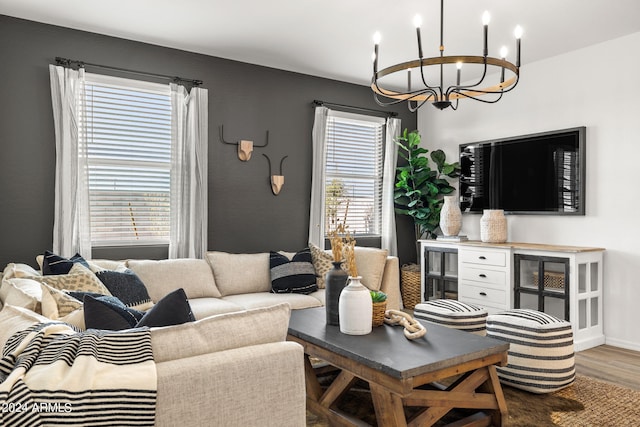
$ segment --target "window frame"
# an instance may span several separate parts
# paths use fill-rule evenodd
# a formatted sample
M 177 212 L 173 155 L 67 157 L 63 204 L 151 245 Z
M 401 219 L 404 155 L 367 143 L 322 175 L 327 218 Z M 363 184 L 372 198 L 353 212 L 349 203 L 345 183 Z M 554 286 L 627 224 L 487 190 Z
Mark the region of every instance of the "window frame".
M 373 179 L 374 189 L 372 196 L 374 205 L 374 232 L 363 233 L 350 231 L 355 238 L 364 240 L 381 238 L 383 229 L 382 218 L 382 200 L 385 152 L 386 136 L 386 119 L 381 117 L 335 110 L 328 111 L 325 133 L 324 173 L 323 196 L 325 201 L 322 215 L 325 226 L 325 240 L 332 227 L 328 223 L 327 213 L 329 208 L 326 203 L 328 198 L 327 191 L 328 184 L 332 178 L 357 179 L 362 180 Z M 375 128 L 378 135 L 376 142 L 378 146 L 372 147 L 372 154 L 377 164 L 373 173 L 369 175 L 363 174 L 347 174 L 339 172 L 329 171 L 329 157 L 332 143 L 331 128 L 336 121 L 344 123 Z M 349 221 L 347 216 L 347 225 Z
M 172 136 L 171 91 L 169 85 L 145 81 L 85 72 L 84 88 L 80 108 L 79 142 L 80 152 L 86 156 L 86 173 L 89 195 L 89 220 L 91 232 L 91 246 L 96 248 L 150 246 L 168 246 L 170 241 L 172 175 L 173 151 Z M 148 159 L 141 160 L 121 158 L 120 159 L 96 158 L 91 155 L 91 139 L 88 135 L 90 120 L 84 115 L 88 108 L 85 104 L 89 102 L 89 92 L 87 88 L 94 84 L 100 86 L 109 86 L 127 91 L 152 93 L 154 96 L 161 95 L 168 105 L 169 109 L 164 126 L 168 125 L 167 134 L 163 138 L 163 147 L 168 148 L 168 156 L 164 156 L 153 161 Z M 159 186 L 164 190 L 156 192 L 163 195 L 163 233 L 159 238 L 145 236 L 137 239 L 115 238 L 111 239 L 103 237 L 105 233 L 98 239 L 94 230 L 94 218 L 92 210 L 92 191 L 98 191 L 91 188 L 97 181 L 92 179 L 92 171 L 95 167 L 113 171 L 117 168 L 124 170 L 137 170 L 141 174 L 139 184 L 142 188 L 145 179 L 150 179 L 148 174 L 156 174 Z M 148 197 L 153 192 L 147 188 L 148 195 L 144 195 L 144 190 L 129 190 L 130 199 L 134 200 L 137 192 L 139 197 Z M 149 202 L 144 201 L 145 207 L 154 210 Z M 138 147 L 143 148 L 144 142 L 139 141 Z M 147 225 L 144 229 L 149 231 L 152 227 Z M 125 157 L 127 153 L 126 148 L 122 148 Z M 123 196 L 122 203 L 126 202 L 127 198 Z M 126 218 L 123 213 L 119 218 Z M 147 172 L 142 172 L 145 167 Z

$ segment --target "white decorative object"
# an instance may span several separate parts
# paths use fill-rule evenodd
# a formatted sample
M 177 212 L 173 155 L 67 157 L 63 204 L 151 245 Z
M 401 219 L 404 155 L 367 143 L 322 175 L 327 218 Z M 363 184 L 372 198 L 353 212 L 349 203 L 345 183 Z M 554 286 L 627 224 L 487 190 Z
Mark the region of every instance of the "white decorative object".
M 444 196 L 444 203 L 440 213 L 440 220 L 439 225 L 444 236 L 457 236 L 460 231 L 462 223 L 462 216 L 456 196 Z
M 484 209 L 480 223 L 481 227 L 481 238 L 482 242 L 491 243 L 502 243 L 507 241 L 507 222 L 503 210 L 499 209 L 494 210 L 492 209 Z
M 349 284 L 341 291 L 339 302 L 339 313 L 340 331 L 345 334 L 354 335 L 364 335 L 372 332 L 372 301 L 369 289 L 360 283 L 361 277 L 349 277 Z

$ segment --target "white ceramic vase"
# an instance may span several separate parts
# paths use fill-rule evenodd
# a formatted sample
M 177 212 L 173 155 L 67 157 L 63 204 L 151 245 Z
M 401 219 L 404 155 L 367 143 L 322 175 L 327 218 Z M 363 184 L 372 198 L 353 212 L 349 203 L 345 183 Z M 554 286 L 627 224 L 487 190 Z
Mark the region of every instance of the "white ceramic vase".
M 484 209 L 480 223 L 481 227 L 480 228 L 482 242 L 491 243 L 502 243 L 507 241 L 507 222 L 503 210 L 499 209 L 495 210 L 489 209 Z
M 440 213 L 440 219 L 439 226 L 444 236 L 457 236 L 461 229 L 462 221 L 462 216 L 456 196 L 444 196 L 444 203 Z
M 364 335 L 372 332 L 372 301 L 369 289 L 360 283 L 361 277 L 349 277 L 349 284 L 341 291 L 339 302 L 339 307 L 340 331 L 345 334 L 354 335 Z

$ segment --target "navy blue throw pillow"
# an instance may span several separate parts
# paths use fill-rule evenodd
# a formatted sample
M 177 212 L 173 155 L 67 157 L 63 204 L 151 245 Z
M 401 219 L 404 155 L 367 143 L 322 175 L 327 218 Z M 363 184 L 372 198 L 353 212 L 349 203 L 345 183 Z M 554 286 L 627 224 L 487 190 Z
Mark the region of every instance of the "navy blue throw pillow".
M 123 271 L 107 270 L 101 270 L 95 273 L 98 278 L 105 286 L 113 296 L 117 297 L 121 301 L 127 306 L 139 309 L 145 309 L 150 307 L 152 301 L 144 284 L 138 276 L 131 269 L 127 269 Z
M 68 274 L 75 263 L 79 263 L 89 269 L 89 266 L 85 259 L 81 255 L 77 253 L 69 259 L 62 257 L 48 250 L 44 252 L 43 257 L 42 271 L 43 275 L 55 275 Z
M 318 290 L 317 289 L 315 270 L 312 261 L 311 253 L 309 248 L 305 248 L 295 254 L 290 261 L 285 255 L 272 251 L 270 253 L 270 270 L 272 286 L 271 292 L 276 293 L 292 293 L 309 294 Z
M 176 325 L 195 321 L 192 311 L 185 292 L 182 288 L 180 288 L 166 295 L 161 299 L 148 311 L 144 315 L 137 324 L 136 327 L 146 326 L 151 327 L 156 327 Z

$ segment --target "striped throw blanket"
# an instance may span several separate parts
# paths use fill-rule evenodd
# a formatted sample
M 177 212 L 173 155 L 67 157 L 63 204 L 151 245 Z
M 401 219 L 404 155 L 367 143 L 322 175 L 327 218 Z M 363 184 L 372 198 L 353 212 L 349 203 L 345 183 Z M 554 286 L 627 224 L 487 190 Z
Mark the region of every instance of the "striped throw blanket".
M 65 323 L 41 323 L 16 334 L 6 343 L 0 363 L 0 426 L 154 426 L 157 383 L 149 330 L 144 328 L 121 331 L 106 331 L 88 330 L 80 333 Z

